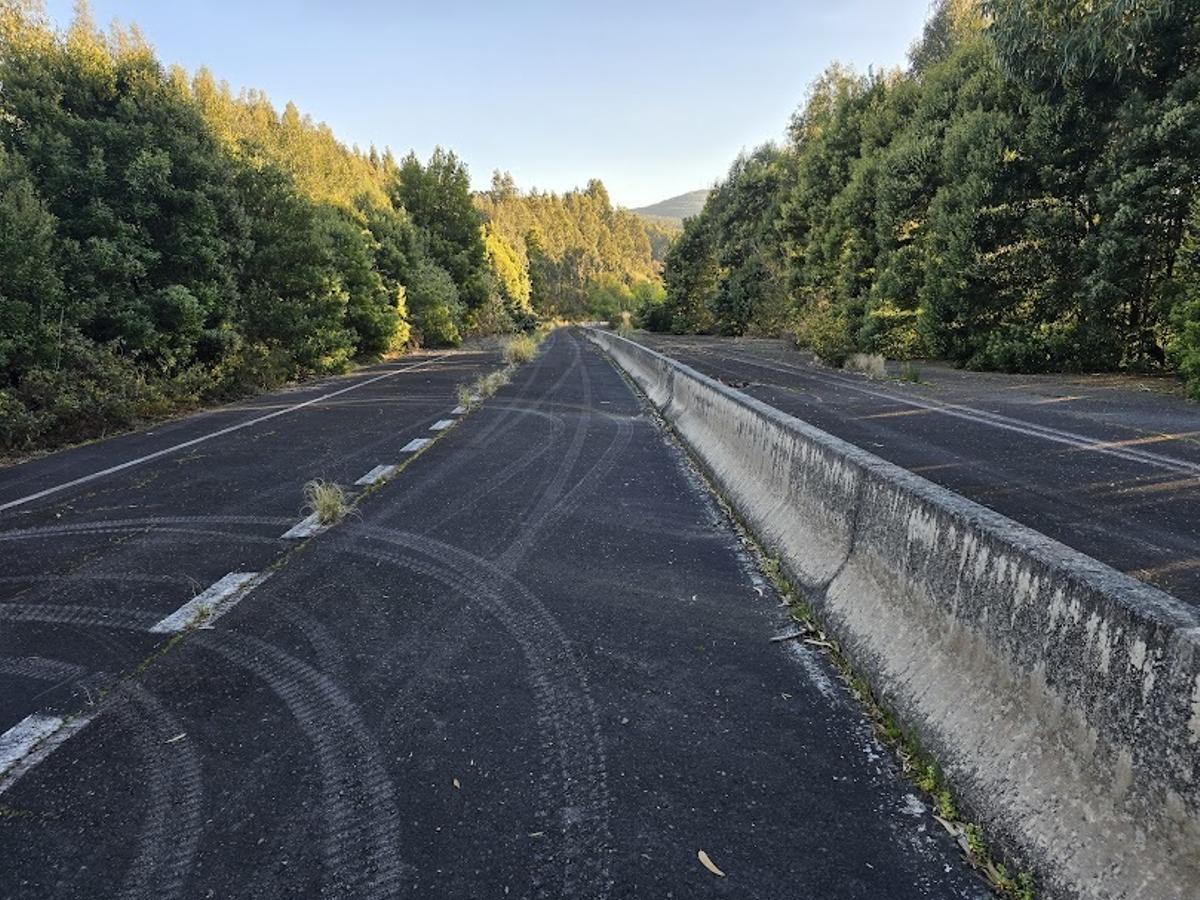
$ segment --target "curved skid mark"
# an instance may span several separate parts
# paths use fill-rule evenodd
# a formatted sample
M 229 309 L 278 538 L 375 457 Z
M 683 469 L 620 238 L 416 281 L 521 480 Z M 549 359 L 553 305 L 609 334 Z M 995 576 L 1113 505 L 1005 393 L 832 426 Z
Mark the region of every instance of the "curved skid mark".
M 538 794 L 543 817 L 555 810 L 556 819 L 547 823 L 547 831 L 559 837 L 538 843 L 536 882 L 538 897 L 606 897 L 613 884 L 607 867 L 612 849 L 605 753 L 597 716 L 584 671 L 559 624 L 539 600 L 508 573 L 472 554 L 422 536 L 372 527 L 357 529 L 356 538 L 365 537 L 408 553 L 371 550 L 343 539 L 338 545 L 341 551 L 415 571 L 443 584 L 482 605 L 514 639 L 526 660 L 545 754 Z
M 0 603 L 0 621 L 21 622 L 35 622 L 83 626 L 119 628 L 147 632 L 161 617 L 153 612 L 118 608 L 90 607 L 74 605 Z
M 79 533 L 143 530 L 153 530 L 162 525 L 193 525 L 200 524 L 255 525 L 273 528 L 291 522 L 291 518 L 240 516 L 193 516 L 189 517 L 160 517 L 106 520 L 37 527 L 0 531 L 0 542 L 51 536 L 60 536 Z
M 581 355 L 578 342 L 570 338 L 574 356 L 573 361 L 548 388 L 531 401 L 517 408 L 506 405 L 493 405 L 494 409 L 500 413 L 489 420 L 483 427 L 471 432 L 471 441 L 424 478 L 407 486 L 404 498 L 406 504 L 427 494 L 444 483 L 452 474 L 475 465 L 475 460 L 479 453 L 489 450 L 497 438 L 518 426 L 527 416 L 540 414 L 540 408 L 548 403 L 547 399 L 567 381 Z M 523 369 L 529 373 L 519 391 L 527 391 L 537 374 L 544 353 Z M 546 343 L 547 350 L 561 337 L 562 331 L 554 331 Z M 519 468 L 506 477 L 511 478 Z
M 201 834 L 203 798 L 202 770 L 198 756 L 189 738 L 166 743 L 182 732 L 179 724 L 149 692 L 135 684 L 124 688 L 128 702 L 122 710 L 122 717 L 132 722 L 137 734 L 137 745 L 145 761 L 142 770 L 149 801 L 138 838 L 135 858 L 126 872 L 118 896 L 122 900 L 179 897 L 183 892 Z
M 200 632 L 195 639 L 207 650 L 214 652 L 257 676 L 282 700 L 313 746 L 321 778 L 324 837 L 322 852 L 325 878 L 321 896 L 355 898 L 384 898 L 394 896 L 406 868 L 399 857 L 398 814 L 394 796 L 394 787 L 380 761 L 375 742 L 360 719 L 354 705 L 331 679 L 276 647 L 259 639 L 234 632 L 223 632 L 218 636 Z
M 79 680 L 89 674 L 89 670 L 82 666 L 62 660 L 35 656 L 27 657 L 0 657 L 0 674 L 10 676 L 28 678 L 41 681 L 60 683 Z

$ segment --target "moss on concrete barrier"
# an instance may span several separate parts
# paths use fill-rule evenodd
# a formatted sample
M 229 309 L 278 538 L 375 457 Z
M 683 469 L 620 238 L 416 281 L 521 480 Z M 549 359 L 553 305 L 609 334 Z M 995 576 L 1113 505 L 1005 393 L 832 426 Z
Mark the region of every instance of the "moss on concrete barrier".
M 808 594 L 816 612 L 900 721 L 934 753 L 973 816 L 1034 863 L 1052 896 L 1149 899 L 1200 898 L 1200 616 L 1195 608 L 1030 529 L 627 339 L 592 329 L 590 334 L 646 393 L 713 477 L 733 506 Z

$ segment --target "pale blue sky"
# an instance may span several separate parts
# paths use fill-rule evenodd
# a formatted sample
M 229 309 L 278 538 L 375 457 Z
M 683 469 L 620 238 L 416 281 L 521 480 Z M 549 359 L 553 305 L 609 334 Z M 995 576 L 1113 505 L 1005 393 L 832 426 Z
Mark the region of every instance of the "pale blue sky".
M 468 163 L 476 186 L 485 186 L 494 168 L 510 169 L 520 186 L 564 190 L 600 176 L 617 203 L 636 207 L 713 183 L 740 149 L 780 136 L 809 84 L 834 58 L 863 68 L 901 65 L 928 12 L 929 0 L 749 0 L 734 3 L 612 0 L 592 3 L 344 0 L 337 2 L 283 2 L 279 0 L 92 0 L 93 16 L 102 26 L 114 18 L 139 24 L 164 61 L 194 69 L 203 64 L 234 86 L 264 89 L 279 108 L 289 99 L 314 118 L 326 121 L 347 143 L 390 145 L 399 155 L 413 147 L 424 158 L 437 143 L 452 148 Z M 46 0 L 49 13 L 62 26 L 70 20 L 72 0 Z

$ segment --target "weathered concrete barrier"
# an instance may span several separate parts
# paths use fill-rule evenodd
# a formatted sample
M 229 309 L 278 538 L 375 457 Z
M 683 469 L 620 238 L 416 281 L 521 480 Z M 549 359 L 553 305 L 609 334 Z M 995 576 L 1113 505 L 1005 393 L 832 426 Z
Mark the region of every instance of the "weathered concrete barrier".
M 707 469 L 730 502 L 809 594 L 818 615 L 901 721 L 935 754 L 968 810 L 1005 843 L 1026 853 L 1045 877 L 1050 895 L 1096 898 L 1200 898 L 1200 614 L 1177 599 L 629 340 L 595 329 L 590 335 L 637 382 Z

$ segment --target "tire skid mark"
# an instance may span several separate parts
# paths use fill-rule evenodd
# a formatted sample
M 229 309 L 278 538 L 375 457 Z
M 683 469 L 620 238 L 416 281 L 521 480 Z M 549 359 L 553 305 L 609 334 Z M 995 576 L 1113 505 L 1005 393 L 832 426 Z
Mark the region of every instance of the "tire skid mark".
M 123 900 L 143 900 L 147 898 L 174 898 L 183 894 L 201 834 L 204 793 L 201 763 L 189 737 L 175 738 L 182 733 L 179 722 L 144 688 L 130 683 L 122 689 L 126 703 L 120 710 L 121 717 L 129 723 L 137 735 L 136 742 L 144 761 L 142 771 L 149 803 L 138 838 L 135 857 L 125 875 L 117 896 Z
M 591 384 L 586 365 L 582 360 L 578 344 L 572 339 L 572 346 L 577 357 L 567 371 L 579 371 L 582 398 L 581 405 L 585 411 L 578 412 L 575 416 L 575 425 L 570 443 L 561 457 L 552 477 L 547 478 L 544 473 L 536 482 L 538 490 L 531 502 L 519 517 L 513 517 L 513 525 L 519 529 L 509 546 L 509 550 L 521 543 L 530 530 L 537 526 L 526 524 L 540 522 L 558 500 L 570 474 L 581 454 L 590 429 L 590 417 L 586 411 L 591 403 Z M 553 417 L 561 424 L 555 436 L 566 430 L 565 418 L 561 413 L 556 412 Z M 502 536 L 498 533 L 492 545 L 498 545 Z M 551 441 L 546 441 L 544 446 L 552 446 Z
M 614 467 L 632 440 L 634 419 L 623 418 L 612 420 L 617 426 L 616 433 L 597 461 L 563 494 L 569 472 L 565 467 L 560 467 L 534 513 L 524 519 L 521 531 L 509 546 L 496 558 L 495 563 L 502 571 L 514 571 L 522 558 L 533 546 L 541 532 L 554 522 L 564 518 L 580 506 L 583 500 Z M 581 448 L 589 426 L 590 416 L 580 415 L 580 424 L 577 430 L 577 442 Z M 590 399 L 590 380 L 585 372 L 585 394 Z
M 94 520 L 88 522 L 41 526 L 0 531 L 0 542 L 28 539 L 49 536 L 62 536 L 79 533 L 144 530 L 150 531 L 161 525 L 194 525 L 219 524 L 260 526 L 273 528 L 292 521 L 285 517 L 227 516 L 187 516 L 183 517 L 160 517 Z
M 147 631 L 162 617 L 154 612 L 119 608 L 97 607 L 37 603 L 33 604 L 0 603 L 0 621 L 17 622 L 33 622 L 79 626 L 106 627 L 140 631 Z
M 36 656 L 26 657 L 0 657 L 0 675 L 27 678 L 47 682 L 61 683 L 80 680 L 89 674 L 89 670 L 83 666 L 63 660 Z
M 606 897 L 612 886 L 609 866 L 612 844 L 606 758 L 596 708 L 591 696 L 586 673 L 560 625 L 538 598 L 509 573 L 481 558 L 453 546 L 418 535 L 363 525 L 339 541 L 338 550 L 417 572 L 481 604 L 513 638 L 525 658 L 543 741 L 543 773 L 537 791 L 546 833 L 557 837 L 538 842 L 534 878 L 538 898 Z M 401 551 L 374 550 L 362 547 L 363 537 Z
M 194 639 L 203 647 L 258 676 L 286 706 L 311 743 L 318 765 L 322 789 L 324 840 L 322 850 L 325 880 L 321 896 L 355 898 L 382 898 L 395 896 L 406 868 L 399 856 L 398 816 L 393 784 L 380 761 L 377 747 L 349 698 L 329 677 L 263 640 L 233 631 L 195 634 Z
M 497 414 L 489 418 L 485 425 L 472 433 L 471 441 L 425 478 L 409 486 L 404 497 L 404 504 L 408 504 L 440 487 L 452 473 L 474 466 L 476 456 L 491 449 L 497 438 L 518 426 L 527 416 L 539 414 L 542 406 L 547 404 L 547 399 L 568 380 L 581 355 L 577 342 L 572 337 L 570 346 L 574 352 L 574 360 L 548 388 L 531 401 L 518 407 L 507 405 L 492 405 Z M 539 372 L 541 360 L 557 342 L 562 332 L 556 330 L 546 342 L 545 351 L 527 368 L 528 376 L 519 391 L 528 390 Z M 511 479 L 524 466 L 519 465 L 505 476 L 505 480 Z M 555 424 L 556 431 L 562 427 L 558 416 L 548 416 Z M 535 460 L 550 448 L 546 447 L 533 455 Z

